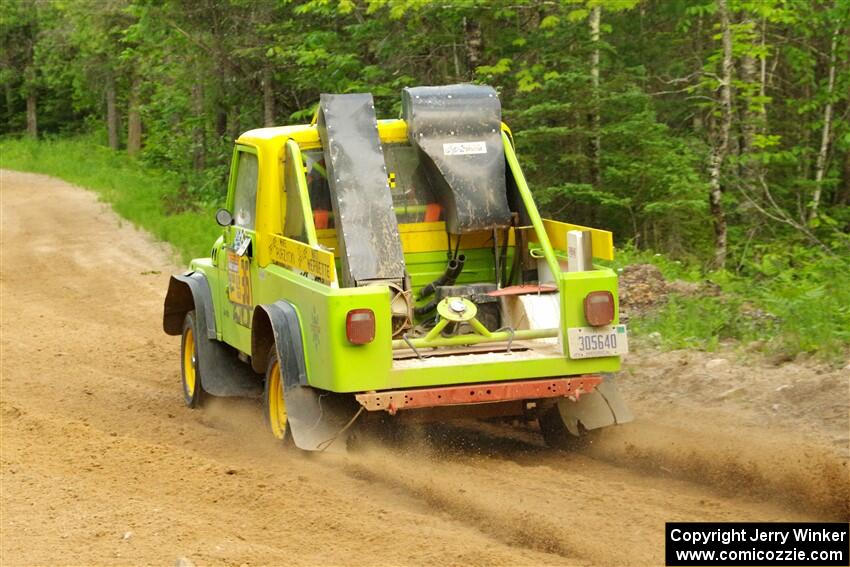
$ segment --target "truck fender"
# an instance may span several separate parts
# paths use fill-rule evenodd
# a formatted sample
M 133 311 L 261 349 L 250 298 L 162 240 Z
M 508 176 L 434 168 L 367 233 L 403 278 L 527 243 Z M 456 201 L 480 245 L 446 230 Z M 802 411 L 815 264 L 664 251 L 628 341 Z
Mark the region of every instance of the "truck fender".
M 254 312 L 252 327 L 252 363 L 255 370 L 266 370 L 269 354 L 274 345 L 281 368 L 289 429 L 295 444 L 299 449 L 311 451 L 345 450 L 347 434 L 342 430 L 358 409 L 352 396 L 340 395 L 311 387 L 308 382 L 300 321 L 295 307 L 288 302 L 280 300 L 273 304 L 257 306 Z
M 573 435 L 580 436 L 579 423 L 587 430 L 591 430 L 616 424 L 621 424 L 633 421 L 633 415 L 626 405 L 615 383 L 613 374 L 605 374 L 602 382 L 590 393 L 581 395 L 577 402 L 565 398 L 558 401 L 559 412 L 566 427 Z
M 308 385 L 301 328 L 298 314 L 293 305 L 286 301 L 280 300 L 272 304 L 259 305 L 255 308 L 252 320 L 252 365 L 255 371 L 265 374 L 268 364 L 268 358 L 272 345 L 275 346 L 282 370 L 285 391 L 297 385 Z
M 196 342 L 198 361 L 198 370 L 203 390 L 215 396 L 226 397 L 233 396 L 244 397 L 255 397 L 262 393 L 262 383 L 247 365 L 239 361 L 233 348 L 217 340 L 213 304 L 209 285 L 203 273 L 189 271 L 181 275 L 173 275 L 170 280 L 164 307 L 163 325 L 165 332 L 171 335 L 180 335 L 186 314 L 190 311 L 195 310 Z
M 167 334 L 177 336 L 182 334 L 183 323 L 187 313 L 194 309 L 198 319 L 204 323 L 207 338 L 216 339 L 216 328 L 212 298 L 209 285 L 203 273 L 192 271 L 187 271 L 182 274 L 171 276 L 164 303 L 163 320 L 163 329 Z

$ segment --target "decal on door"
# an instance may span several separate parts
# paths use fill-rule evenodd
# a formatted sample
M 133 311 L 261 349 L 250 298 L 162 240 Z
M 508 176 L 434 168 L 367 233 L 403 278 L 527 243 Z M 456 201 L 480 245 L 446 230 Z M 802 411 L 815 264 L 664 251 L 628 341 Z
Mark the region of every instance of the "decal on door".
M 239 255 L 237 251 L 228 250 L 227 262 L 228 284 L 228 298 L 233 304 L 233 319 L 237 324 L 247 327 L 251 326 L 252 304 L 252 296 L 250 272 L 250 257 Z

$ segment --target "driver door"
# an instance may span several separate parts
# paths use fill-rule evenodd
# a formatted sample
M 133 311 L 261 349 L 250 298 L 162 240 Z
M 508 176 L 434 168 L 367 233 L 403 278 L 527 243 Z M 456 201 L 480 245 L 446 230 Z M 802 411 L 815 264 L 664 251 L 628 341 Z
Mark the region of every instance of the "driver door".
M 253 287 L 256 271 L 256 262 L 254 258 L 254 248 L 259 165 L 256 150 L 250 146 L 237 145 L 234 152 L 228 191 L 227 209 L 232 212 L 233 224 L 225 229 L 223 253 L 224 261 L 219 263 L 221 274 L 220 281 L 225 282 L 223 297 L 219 298 L 224 308 L 222 314 L 222 334 L 225 341 L 245 353 L 250 353 L 250 332 L 253 309 Z

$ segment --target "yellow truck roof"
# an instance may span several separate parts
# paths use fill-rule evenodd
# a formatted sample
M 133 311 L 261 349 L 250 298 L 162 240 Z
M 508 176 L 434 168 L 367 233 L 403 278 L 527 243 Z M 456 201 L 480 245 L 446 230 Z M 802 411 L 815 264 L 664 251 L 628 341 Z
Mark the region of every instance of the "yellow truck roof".
M 241 143 L 259 147 L 276 152 L 280 150 L 288 139 L 292 139 L 304 149 L 316 149 L 321 147 L 317 126 L 312 124 L 261 128 L 250 130 L 244 133 L 237 139 L 237 143 Z M 379 136 L 384 143 L 398 143 L 407 141 L 407 126 L 404 120 L 398 119 L 378 120 Z

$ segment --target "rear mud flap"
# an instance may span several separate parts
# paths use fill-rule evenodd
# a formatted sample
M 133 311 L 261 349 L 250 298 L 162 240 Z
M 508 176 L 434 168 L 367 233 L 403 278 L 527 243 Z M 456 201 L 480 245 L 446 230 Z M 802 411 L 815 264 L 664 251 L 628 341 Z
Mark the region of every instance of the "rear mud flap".
M 326 392 L 302 385 L 296 385 L 284 390 L 284 395 L 288 416 L 289 426 L 295 445 L 302 450 L 313 451 L 346 452 L 348 432 L 346 426 L 357 413 L 358 407 L 349 396 L 343 396 Z
M 580 436 L 579 423 L 587 430 L 591 430 L 616 424 L 623 424 L 634 420 L 633 415 L 626 405 L 615 383 L 613 375 L 605 375 L 604 381 L 596 387 L 594 392 L 582 395 L 577 402 L 564 398 L 558 401 L 559 412 L 566 427 L 573 435 Z
M 223 397 L 260 397 L 263 392 L 263 383 L 248 365 L 239 361 L 234 351 L 230 350 L 227 346 L 215 340 L 205 339 L 198 337 L 197 346 L 199 353 L 199 369 L 203 390 L 214 396 Z
M 214 396 L 223 397 L 259 397 L 263 390 L 262 383 L 249 366 L 240 362 L 232 348 L 216 340 L 215 320 L 211 292 L 206 278 L 203 273 L 190 271 L 185 273 L 171 277 L 164 307 L 163 326 L 166 333 L 179 336 L 182 331 L 183 322 L 187 312 L 194 309 L 195 313 L 196 341 L 200 377 L 203 390 Z
M 206 338 L 206 324 L 203 317 L 196 317 L 196 323 L 198 330 L 198 335 L 196 341 L 198 352 L 199 372 L 203 389 L 214 396 L 225 397 L 258 397 L 262 395 L 263 389 L 262 381 L 253 371 L 250 366 L 238 360 L 235 352 L 228 346 L 214 339 Z
M 300 449 L 308 451 L 322 451 L 345 452 L 347 444 L 347 431 L 343 431 L 359 408 L 352 396 L 346 396 L 312 388 L 308 384 L 301 328 L 297 311 L 288 301 L 280 300 L 273 304 L 257 307 L 267 314 L 274 336 L 274 342 L 281 368 L 284 385 L 284 399 L 286 406 L 289 430 L 296 446 Z

